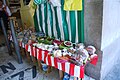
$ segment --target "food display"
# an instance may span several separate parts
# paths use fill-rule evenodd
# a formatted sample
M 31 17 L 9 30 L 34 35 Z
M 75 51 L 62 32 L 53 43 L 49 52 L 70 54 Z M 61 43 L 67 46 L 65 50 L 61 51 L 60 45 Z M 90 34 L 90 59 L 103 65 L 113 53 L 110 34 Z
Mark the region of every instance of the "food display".
M 54 37 L 44 36 L 46 35 L 42 32 L 38 32 L 40 33 L 33 32 L 35 31 L 31 29 L 27 29 L 27 30 L 22 31 L 16 34 L 17 36 L 18 41 L 20 42 L 20 46 L 24 48 L 29 52 L 31 56 L 36 57 L 38 60 L 43 61 L 42 68 L 43 66 L 45 72 L 47 69 L 47 65 L 54 66 L 54 67 L 60 69 L 61 71 L 61 69 L 65 72 L 67 72 L 67 69 L 65 69 L 65 66 L 69 66 L 70 69 L 75 70 L 68 73 L 72 75 L 73 76 L 74 76 L 82 78 L 84 77 L 84 67 L 88 62 L 92 61 L 92 63 L 95 64 L 97 63 L 91 60 L 95 59 L 93 58 L 97 57 L 97 54 L 94 53 L 96 53 L 96 49 L 95 47 L 90 45 L 91 46 L 86 46 L 82 43 L 73 43 L 70 41 L 63 41 L 58 39 L 52 38 Z M 77 74 L 76 67 L 78 70 L 82 70 L 80 72 L 81 75 L 77 75 L 76 72 Z M 23 45 L 25 46 L 22 46 Z M 97 62 L 97 59 L 96 60 Z
M 79 66 L 82 65 L 83 65 L 89 61 L 90 61 L 90 59 L 94 57 L 95 55 L 96 57 L 95 51 L 96 53 L 96 50 L 94 46 L 87 46 L 87 47 L 82 43 L 77 43 L 79 44 L 73 43 L 70 41 L 64 41 L 56 39 L 52 37 L 46 36 L 45 35 L 43 32 L 36 33 L 34 29 L 30 28 L 28 29 L 18 33 L 17 36 L 18 40 L 24 42 L 25 44 L 29 44 L 33 43 L 32 45 L 40 49 L 49 51 L 49 55 L 50 55 L 57 58 L 58 61 L 62 63 L 65 62 L 69 62 Z
M 35 46 L 43 50 L 45 50 L 49 51 L 49 54 L 59 59 L 58 60 L 58 61 L 63 62 L 70 62 L 79 66 L 82 65 L 83 65 L 88 62 L 93 54 L 95 54 L 96 49 L 94 48 L 96 47 L 90 46 L 84 47 L 86 46 L 82 43 L 77 44 L 73 44 L 73 43 L 69 41 L 65 41 L 55 40 L 54 38 L 46 37 L 38 37 L 37 40 L 38 43 L 34 43 L 33 46 Z

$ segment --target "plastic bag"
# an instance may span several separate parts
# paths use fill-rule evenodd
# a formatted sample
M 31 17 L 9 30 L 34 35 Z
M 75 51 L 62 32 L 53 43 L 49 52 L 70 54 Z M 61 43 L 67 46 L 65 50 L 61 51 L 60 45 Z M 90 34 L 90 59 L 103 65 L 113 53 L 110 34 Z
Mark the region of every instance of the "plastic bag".
M 35 0 L 31 0 L 29 4 L 28 5 L 24 5 L 24 4 L 23 0 L 20 0 L 21 2 L 20 15 L 21 15 L 22 25 L 25 26 L 26 25 L 28 27 L 34 26 L 34 22 L 33 18 L 35 10 L 34 8 L 33 10 L 33 1 Z
M 51 4 L 55 7 L 56 6 L 61 6 L 60 1 L 61 0 L 49 0 Z
M 64 10 L 68 11 L 77 10 L 82 10 L 82 0 L 65 0 L 64 9 Z

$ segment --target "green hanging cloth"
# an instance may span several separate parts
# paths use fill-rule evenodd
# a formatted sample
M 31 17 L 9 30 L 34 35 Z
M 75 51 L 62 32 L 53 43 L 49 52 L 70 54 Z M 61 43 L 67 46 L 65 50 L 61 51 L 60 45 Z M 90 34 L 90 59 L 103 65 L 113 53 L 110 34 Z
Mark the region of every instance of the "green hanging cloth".
M 34 3 L 37 5 L 47 2 L 47 0 L 34 0 Z
M 70 19 L 71 31 L 71 40 L 74 44 L 76 40 L 76 22 L 75 11 L 70 11 Z
M 61 39 L 61 34 L 58 21 L 57 8 L 58 7 L 54 7 L 55 14 L 56 26 L 57 33 L 58 39 Z
M 34 23 L 36 32 L 39 32 L 38 23 L 36 10 L 35 9 L 35 13 L 33 17 L 34 19 Z
M 50 24 L 51 29 L 52 37 L 54 37 L 54 33 L 53 26 L 53 15 L 52 11 L 51 6 L 52 5 L 48 4 L 48 11 Z
M 47 3 L 45 3 L 44 6 L 44 14 L 45 22 L 44 20 L 45 26 L 45 31 L 47 37 L 48 35 L 48 26 L 47 22 L 48 16 L 47 7 Z
M 78 15 L 77 19 L 78 17 L 78 36 L 79 42 L 84 43 L 84 7 L 83 8 L 83 10 L 82 11 L 78 11 L 77 13 Z M 82 6 L 85 6 L 84 5 L 84 0 L 82 0 L 82 4 L 83 2 Z
M 62 24 L 64 33 L 64 38 L 67 42 L 69 40 L 69 36 L 68 25 L 66 19 L 66 11 L 63 10 L 64 6 L 63 8 L 64 2 L 64 0 L 61 0 L 61 6 L 62 4 L 61 9 L 62 20 Z
M 43 29 L 43 27 L 42 23 L 43 25 L 42 18 L 43 18 L 42 15 L 41 6 L 40 4 L 38 8 L 39 12 L 39 18 L 40 20 L 39 21 L 42 33 L 43 31 L 44 33 Z

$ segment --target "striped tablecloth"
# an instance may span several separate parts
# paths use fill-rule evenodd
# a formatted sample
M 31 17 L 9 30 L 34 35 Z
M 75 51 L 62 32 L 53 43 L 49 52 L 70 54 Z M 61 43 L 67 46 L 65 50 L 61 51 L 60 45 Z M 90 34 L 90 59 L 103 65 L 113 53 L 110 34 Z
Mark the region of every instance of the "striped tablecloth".
M 25 48 L 25 50 L 27 50 L 30 54 L 30 55 L 35 57 L 39 60 L 40 60 L 44 61 L 47 65 L 52 66 L 69 74 L 76 77 L 80 78 L 84 78 L 84 67 L 86 66 L 78 66 L 69 62 L 60 63 L 57 59 L 56 57 L 51 56 L 47 53 L 50 53 L 46 50 L 43 50 L 33 46 L 34 45 L 23 44 L 25 43 L 20 42 L 20 47 Z M 96 65 L 98 57 L 96 56 L 97 57 L 93 58 L 91 64 L 92 62 L 95 66 Z

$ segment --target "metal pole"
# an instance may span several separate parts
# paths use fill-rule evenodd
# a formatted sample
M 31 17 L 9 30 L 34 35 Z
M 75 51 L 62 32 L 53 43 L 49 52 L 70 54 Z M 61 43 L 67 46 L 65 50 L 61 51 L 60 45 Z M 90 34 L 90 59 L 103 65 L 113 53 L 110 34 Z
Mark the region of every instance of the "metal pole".
M 22 58 L 20 54 L 20 48 L 16 37 L 14 28 L 13 21 L 14 20 L 10 19 L 10 26 L 13 39 L 14 43 L 15 49 L 18 59 L 18 61 L 20 64 L 23 63 L 22 60 Z
M 0 18 L 2 28 L 5 38 L 7 45 L 9 55 L 12 55 L 12 51 L 10 45 L 7 34 L 4 24 L 3 20 L 4 19 Z

